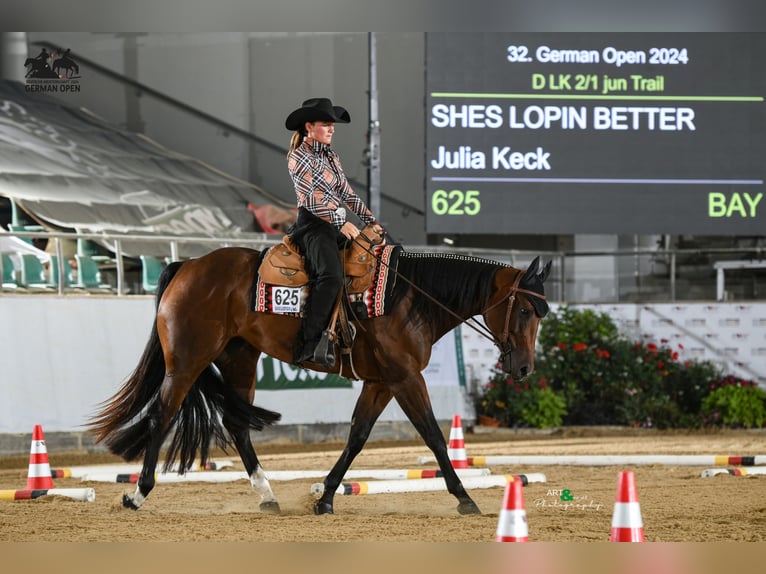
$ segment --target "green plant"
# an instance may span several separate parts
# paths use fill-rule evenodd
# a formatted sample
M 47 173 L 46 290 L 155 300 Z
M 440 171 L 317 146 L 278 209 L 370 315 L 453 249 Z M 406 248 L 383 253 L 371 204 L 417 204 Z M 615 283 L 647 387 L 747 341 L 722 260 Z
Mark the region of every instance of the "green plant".
M 551 389 L 547 387 L 534 386 L 530 390 L 531 399 L 522 409 L 522 421 L 531 427 L 536 428 L 548 428 L 561 426 L 563 419 L 567 412 L 564 399 L 558 395 Z
M 711 426 L 741 427 L 748 428 L 761 428 L 766 420 L 766 392 L 754 382 L 740 379 L 733 376 L 728 376 L 712 384 L 712 390 L 702 402 L 702 413 L 704 424 Z
M 706 425 L 761 426 L 765 419 L 763 393 L 754 383 L 729 376 L 724 378 L 718 368 L 710 361 L 679 361 L 680 343 L 674 350 L 665 339 L 659 343 L 635 341 L 621 335 L 609 316 L 588 309 L 577 310 L 564 306 L 546 316 L 539 334 L 534 373 L 524 382 L 515 382 L 499 371 L 495 372 L 477 400 L 477 413 L 497 418 L 506 426 L 619 425 L 665 428 L 688 428 Z M 719 390 L 726 387 L 740 388 L 745 390 Z
M 566 411 L 565 400 L 547 386 L 545 380 L 539 380 L 533 383 L 515 381 L 506 374 L 497 369 L 476 400 L 476 413 L 495 418 L 504 426 L 519 427 L 547 428 L 561 425 Z

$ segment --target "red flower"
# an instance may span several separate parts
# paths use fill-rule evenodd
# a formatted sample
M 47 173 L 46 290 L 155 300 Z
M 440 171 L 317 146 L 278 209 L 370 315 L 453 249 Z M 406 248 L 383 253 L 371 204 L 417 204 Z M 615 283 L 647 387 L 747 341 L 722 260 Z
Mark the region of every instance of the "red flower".
M 647 346 L 649 350 L 656 351 L 657 349 L 657 345 L 653 343 L 649 343 Z
M 598 358 L 610 359 L 610 354 L 608 350 L 604 350 L 600 349 L 597 348 L 595 351 L 597 355 Z
M 558 342 L 557 347 L 562 350 L 566 350 L 568 348 L 568 344 L 566 343 L 559 343 Z
M 588 345 L 584 343 L 577 343 L 573 345 L 573 350 L 576 351 L 581 351 L 587 349 Z
M 677 352 L 672 352 L 671 357 L 672 360 L 678 360 L 679 356 L 679 353 Z
M 664 368 L 664 362 L 660 360 L 660 361 L 657 362 L 657 367 L 660 371 L 661 370 Z

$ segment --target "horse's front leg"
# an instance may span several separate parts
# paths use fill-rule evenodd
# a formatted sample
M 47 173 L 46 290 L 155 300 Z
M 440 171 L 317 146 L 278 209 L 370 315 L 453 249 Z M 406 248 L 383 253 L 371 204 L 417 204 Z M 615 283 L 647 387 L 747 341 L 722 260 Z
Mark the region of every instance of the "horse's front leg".
M 334 514 L 334 509 L 333 505 L 335 493 L 342 480 L 354 459 L 361 451 L 369 436 L 374 424 L 392 397 L 391 391 L 382 384 L 365 382 L 360 395 L 355 406 L 347 443 L 340 457 L 324 480 L 324 489 L 314 508 L 315 514 Z
M 443 475 L 448 491 L 458 499 L 458 513 L 463 514 L 482 514 L 478 507 L 466 491 L 455 470 L 449 458 L 447 444 L 434 415 L 424 380 L 418 372 L 416 381 L 414 377 L 397 385 L 394 394 L 396 400 L 434 454 Z

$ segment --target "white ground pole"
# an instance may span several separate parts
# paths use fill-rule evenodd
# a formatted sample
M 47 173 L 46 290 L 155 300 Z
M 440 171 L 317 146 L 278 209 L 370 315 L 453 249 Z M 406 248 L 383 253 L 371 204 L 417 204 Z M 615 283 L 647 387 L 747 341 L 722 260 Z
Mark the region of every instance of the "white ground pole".
M 725 456 L 713 455 L 538 455 L 529 455 L 511 456 L 496 455 L 492 456 L 480 456 L 468 457 L 469 467 L 501 465 L 566 465 L 599 466 L 645 465 L 705 466 L 728 465 L 742 465 L 751 466 L 761 464 L 766 464 L 766 455 Z M 435 458 L 431 456 L 425 456 L 418 459 L 419 464 L 426 464 L 435 462 Z
M 727 474 L 735 476 L 766 475 L 766 466 L 756 466 L 758 467 L 736 468 L 726 468 L 724 469 L 720 468 L 703 470 L 701 474 L 702 478 L 716 476 L 722 474 Z
M 19 500 L 29 500 L 29 493 L 34 494 L 33 499 L 38 497 L 51 495 L 64 497 L 83 502 L 91 502 L 95 501 L 96 495 L 94 488 L 52 488 L 54 489 L 30 490 L 0 490 L 0 500 L 8 501 Z M 16 497 L 22 492 L 27 496 Z
M 448 490 L 444 478 L 430 478 L 418 480 L 383 480 L 353 483 L 341 483 L 335 493 L 343 495 L 362 494 L 375 494 L 440 491 Z M 498 475 L 471 477 L 461 479 L 462 484 L 467 490 L 488 488 L 500 486 L 505 487 L 509 481 L 525 477 L 527 483 L 536 482 L 547 482 L 544 474 L 536 473 L 523 475 Z M 318 498 L 324 493 L 324 483 L 316 483 L 311 486 L 311 494 Z
M 174 483 L 201 482 L 222 483 L 250 479 L 245 471 L 197 471 L 180 475 L 176 473 L 156 473 L 155 478 L 156 483 Z M 390 480 L 395 479 L 427 479 L 436 472 L 419 469 L 412 470 L 402 469 L 372 469 L 366 470 L 349 470 L 343 479 L 373 478 Z M 329 470 L 276 470 L 263 472 L 267 480 L 284 481 L 312 478 L 324 478 L 329 474 Z M 105 472 L 93 472 L 81 475 L 81 479 L 85 482 L 109 482 L 136 483 L 139 473 L 115 473 L 109 470 Z M 456 471 L 459 477 L 474 477 L 487 476 L 491 474 L 491 470 L 486 468 L 460 469 Z
M 140 473 L 143 464 L 113 464 L 111 465 L 96 465 L 76 466 L 64 468 L 57 468 L 52 465 L 52 471 L 60 471 L 64 476 L 53 478 L 81 478 L 86 475 L 94 473 L 104 473 L 127 474 Z M 208 464 L 213 465 L 215 470 L 233 467 L 233 461 L 209 461 Z M 186 472 L 202 472 L 203 470 L 196 463 Z M 168 471 L 172 472 L 177 472 L 178 466 L 173 464 Z M 210 472 L 214 469 L 209 469 L 204 472 Z M 158 468 L 162 468 L 162 464 L 158 464 Z

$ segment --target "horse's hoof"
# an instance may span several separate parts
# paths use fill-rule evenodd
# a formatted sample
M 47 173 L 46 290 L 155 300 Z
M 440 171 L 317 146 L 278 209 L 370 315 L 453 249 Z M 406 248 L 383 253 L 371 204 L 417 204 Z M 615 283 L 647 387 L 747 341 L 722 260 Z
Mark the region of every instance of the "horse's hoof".
M 464 515 L 474 515 L 481 514 L 481 512 L 477 505 L 472 501 L 465 502 L 460 502 L 457 507 L 459 514 Z
M 122 503 L 123 507 L 137 511 L 139 508 L 139 506 L 135 504 L 133 500 L 128 494 L 124 494 L 122 499 Z
M 261 512 L 265 513 L 274 514 L 280 514 L 281 510 L 279 505 L 277 501 L 262 502 L 259 507 Z
M 329 503 L 320 500 L 315 504 L 314 511 L 315 515 L 330 514 L 334 514 L 333 505 Z

